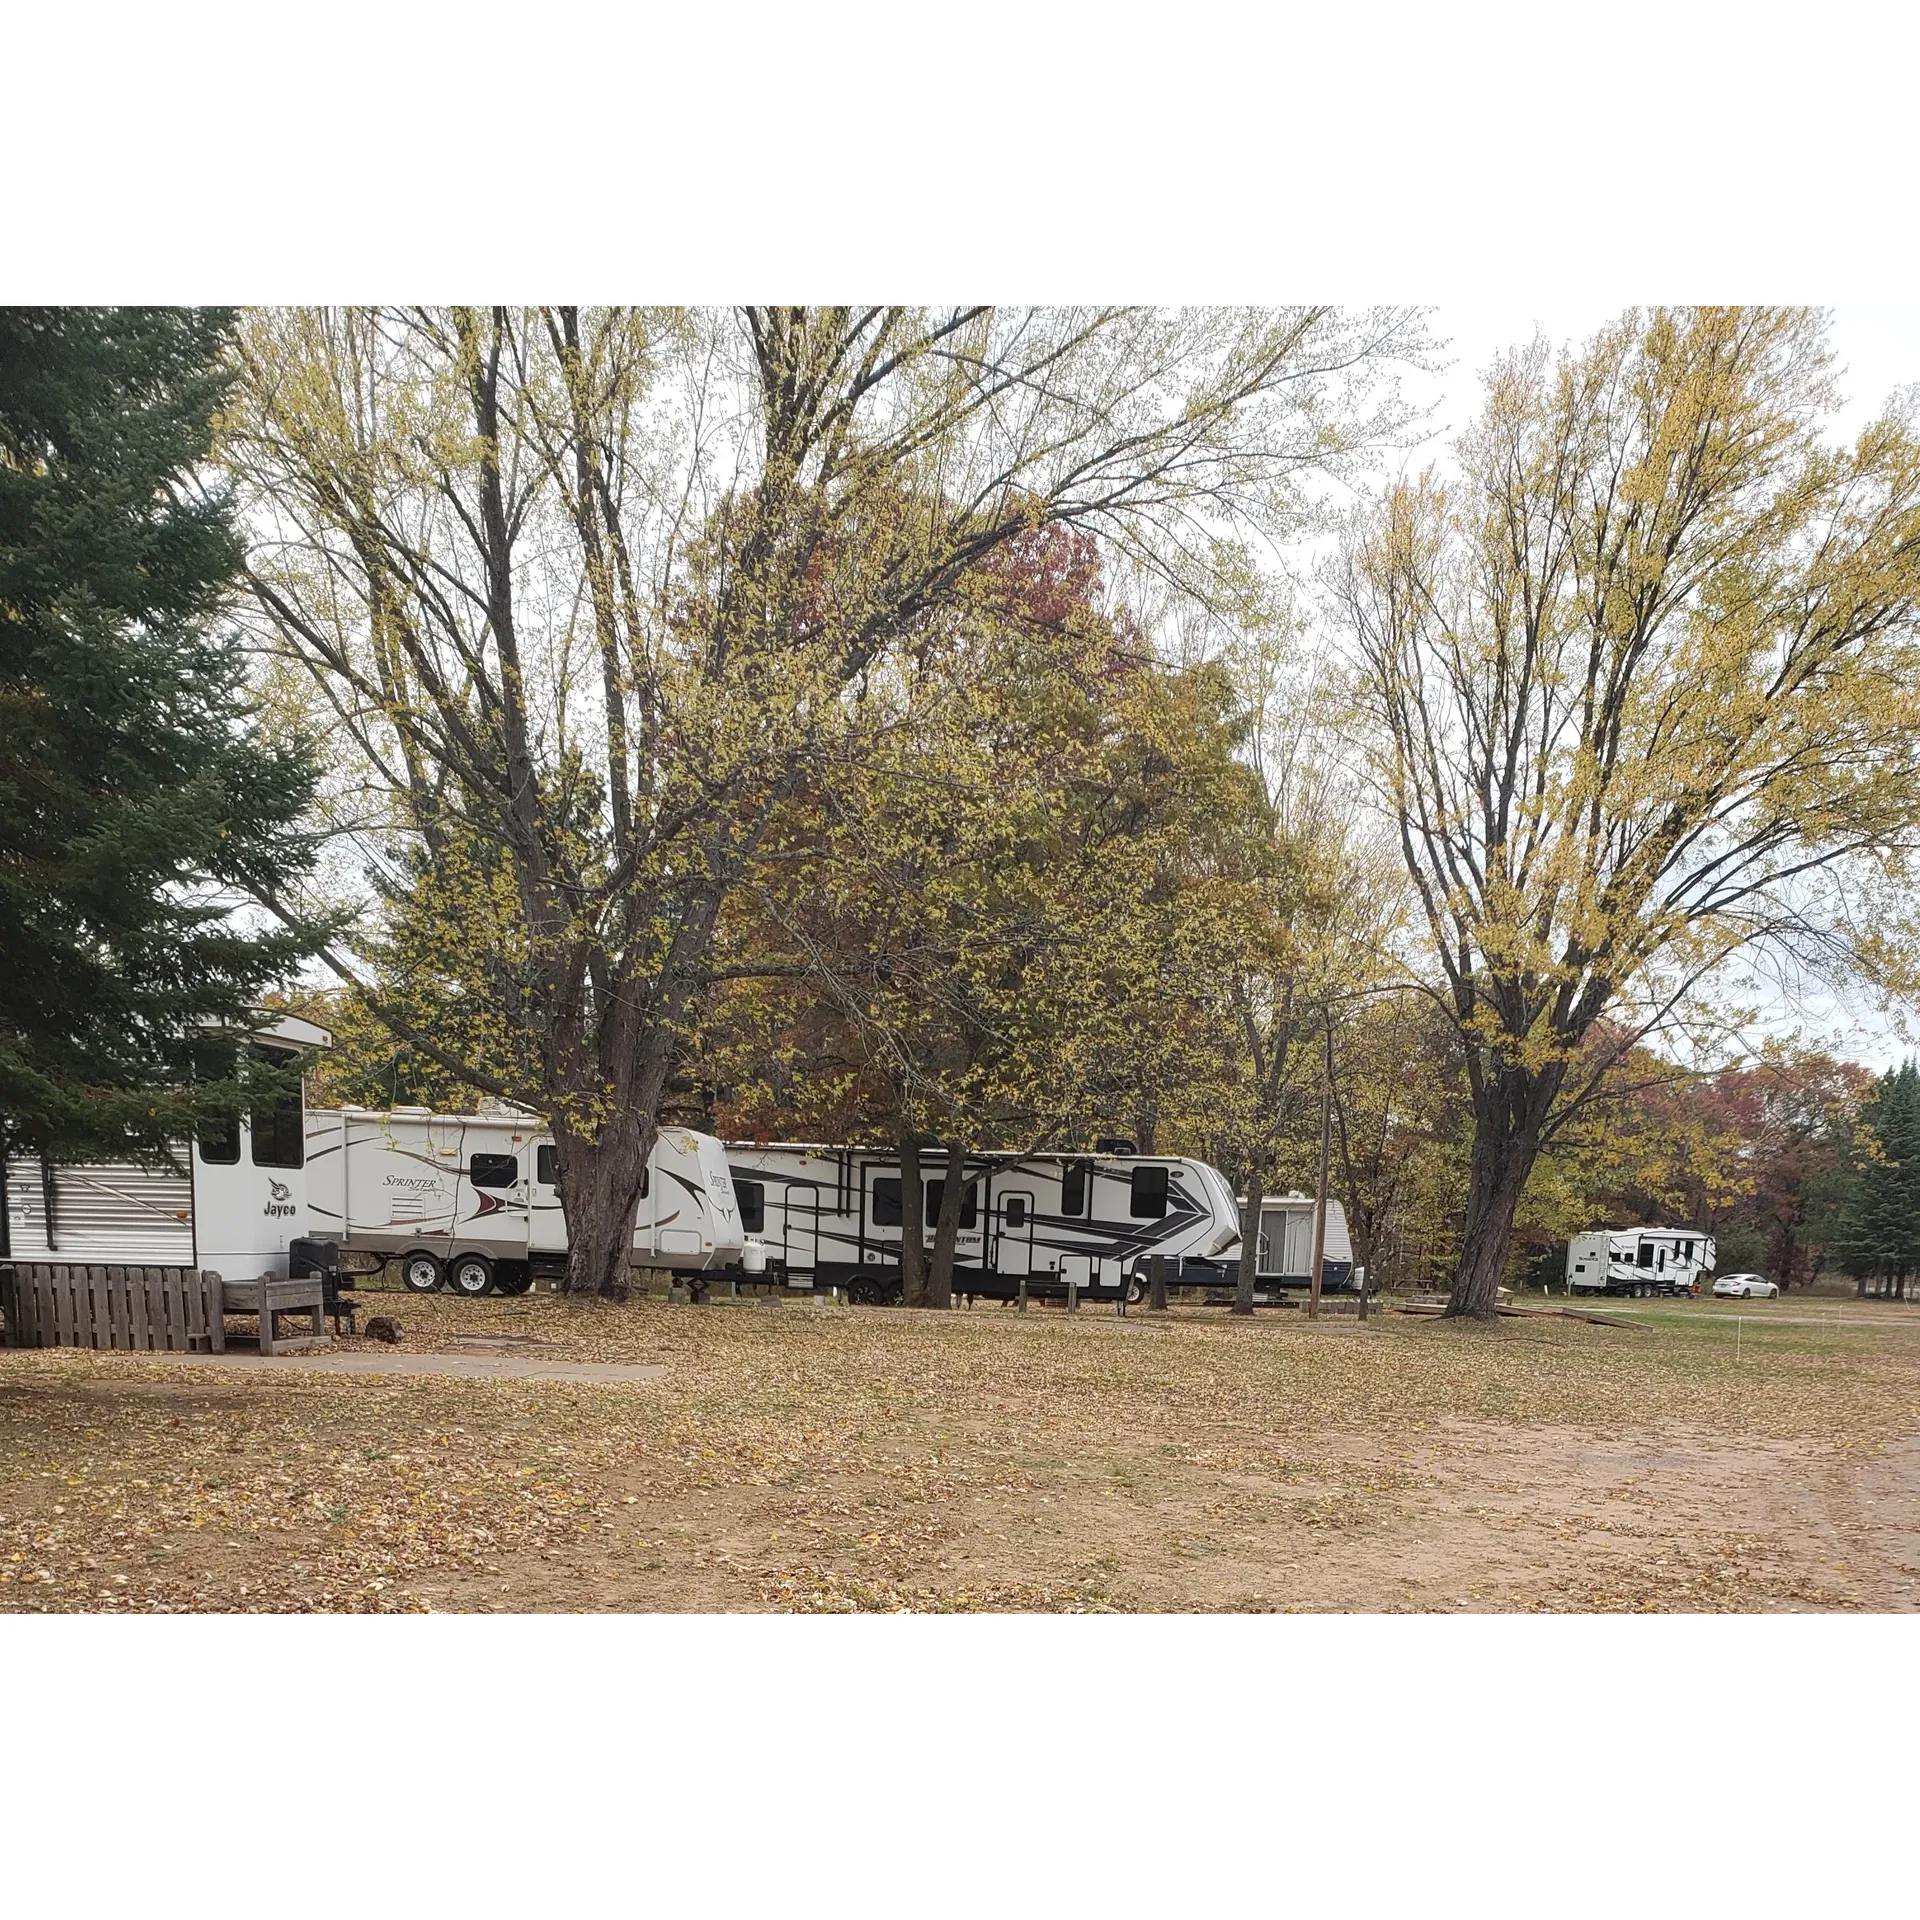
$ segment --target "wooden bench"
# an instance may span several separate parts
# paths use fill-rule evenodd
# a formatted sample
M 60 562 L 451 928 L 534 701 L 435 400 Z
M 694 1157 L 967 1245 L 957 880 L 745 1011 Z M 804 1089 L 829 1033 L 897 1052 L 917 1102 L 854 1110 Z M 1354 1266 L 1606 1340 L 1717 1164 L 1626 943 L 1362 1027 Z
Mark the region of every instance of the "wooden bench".
M 253 1312 L 259 1316 L 259 1350 L 264 1354 L 304 1350 L 333 1344 L 325 1326 L 324 1280 L 316 1275 L 293 1279 L 261 1279 L 222 1282 L 225 1312 Z M 276 1317 L 283 1313 L 311 1313 L 311 1332 L 280 1337 L 276 1330 Z

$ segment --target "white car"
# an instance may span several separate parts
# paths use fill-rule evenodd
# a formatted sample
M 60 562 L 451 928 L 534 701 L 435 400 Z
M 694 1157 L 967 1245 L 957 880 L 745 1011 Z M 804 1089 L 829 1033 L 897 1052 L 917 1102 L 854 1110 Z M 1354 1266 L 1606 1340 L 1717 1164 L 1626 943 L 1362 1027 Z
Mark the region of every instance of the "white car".
M 1712 1286 L 1712 1294 L 1717 1297 L 1734 1298 L 1777 1298 L 1780 1292 L 1779 1286 L 1756 1273 L 1733 1273 L 1717 1277 Z

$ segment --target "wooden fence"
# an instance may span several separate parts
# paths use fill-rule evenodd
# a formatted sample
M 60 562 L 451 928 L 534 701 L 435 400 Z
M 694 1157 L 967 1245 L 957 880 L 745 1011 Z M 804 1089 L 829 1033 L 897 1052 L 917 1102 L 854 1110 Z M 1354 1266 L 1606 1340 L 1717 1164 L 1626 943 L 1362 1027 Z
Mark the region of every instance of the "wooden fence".
M 79 1347 L 122 1350 L 225 1351 L 221 1277 L 193 1268 L 15 1263 L 0 1266 L 0 1310 L 5 1316 L 7 1345 L 15 1347 Z

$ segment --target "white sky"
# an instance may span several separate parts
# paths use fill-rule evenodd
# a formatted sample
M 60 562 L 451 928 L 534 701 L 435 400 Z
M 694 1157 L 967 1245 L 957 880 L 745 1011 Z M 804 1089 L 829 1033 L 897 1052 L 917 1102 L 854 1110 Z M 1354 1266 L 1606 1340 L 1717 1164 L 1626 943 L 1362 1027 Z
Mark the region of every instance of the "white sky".
M 1448 435 L 1465 425 L 1479 403 L 1479 374 L 1498 352 L 1530 339 L 1536 330 L 1557 345 L 1582 340 L 1618 314 L 1625 301 L 1606 303 L 1480 306 L 1443 305 L 1433 310 L 1434 337 L 1448 339 L 1451 368 L 1428 384 L 1428 393 L 1442 401 L 1433 423 Z M 1895 388 L 1920 382 L 1920 304 L 1904 305 L 1843 305 L 1832 307 L 1832 337 L 1847 406 L 1835 425 L 1849 438 L 1872 419 Z M 1411 392 L 1422 383 L 1409 382 Z

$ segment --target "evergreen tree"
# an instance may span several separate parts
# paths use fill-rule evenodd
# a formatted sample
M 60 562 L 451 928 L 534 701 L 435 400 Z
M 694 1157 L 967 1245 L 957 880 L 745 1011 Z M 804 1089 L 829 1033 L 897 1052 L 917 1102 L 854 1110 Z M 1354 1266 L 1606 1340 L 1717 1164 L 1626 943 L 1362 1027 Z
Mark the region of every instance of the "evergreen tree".
M 1841 1267 L 1862 1283 L 1876 1279 L 1904 1298 L 1908 1280 L 1920 1267 L 1920 1071 L 1911 1060 L 1884 1075 L 1862 1105 L 1858 1117 L 1858 1138 L 1835 1237 L 1835 1250 Z
M 226 384 L 220 361 L 228 317 L 203 310 L 0 309 L 0 963 L 0 1148 L 69 1158 L 104 1149 L 156 1153 L 241 1095 L 233 1047 L 209 1048 L 209 1028 L 243 1026 L 263 989 L 314 948 L 314 930 L 249 930 L 234 917 L 242 900 L 273 898 L 312 858 L 299 824 L 317 775 L 302 745 L 261 737 L 236 634 L 218 616 L 243 556 L 227 500 L 196 483 Z

